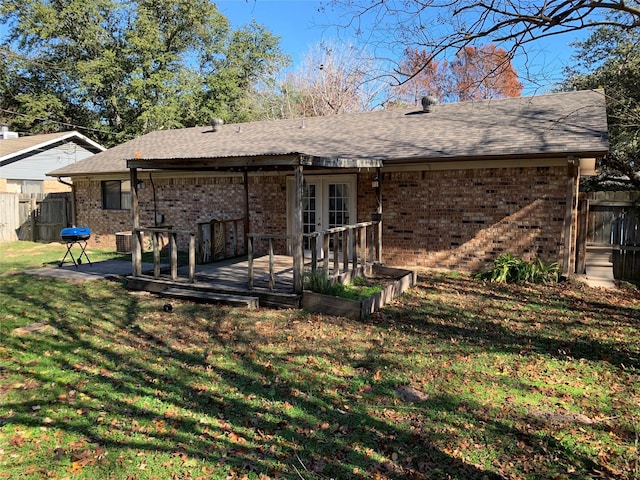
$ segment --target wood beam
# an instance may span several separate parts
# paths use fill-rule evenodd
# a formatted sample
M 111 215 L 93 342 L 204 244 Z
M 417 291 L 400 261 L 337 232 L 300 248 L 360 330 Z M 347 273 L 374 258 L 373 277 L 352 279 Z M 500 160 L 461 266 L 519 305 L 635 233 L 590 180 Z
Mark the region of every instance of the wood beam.
M 243 171 L 244 195 L 244 199 L 245 207 L 243 229 L 244 227 L 244 242 L 245 252 L 248 252 L 249 241 L 248 237 L 250 225 L 249 212 L 250 214 L 249 199 L 249 177 L 248 170 Z
M 299 164 L 294 167 L 295 177 L 294 207 L 293 218 L 293 273 L 294 293 L 301 294 L 303 290 L 303 267 L 304 261 L 303 238 L 303 217 L 302 210 L 304 187 L 303 165 Z
M 569 161 L 567 179 L 566 204 L 564 224 L 564 250 L 562 266 L 562 275 L 566 277 L 575 272 L 575 257 L 574 253 L 575 241 L 575 228 L 577 205 L 577 196 L 579 185 L 579 179 L 578 168 L 570 158 Z
M 139 207 L 138 186 L 138 177 L 136 168 L 130 168 L 130 180 L 132 196 L 132 222 L 133 226 L 132 245 L 132 272 L 133 276 L 140 276 L 142 272 L 142 245 L 141 232 L 137 231 L 140 227 Z

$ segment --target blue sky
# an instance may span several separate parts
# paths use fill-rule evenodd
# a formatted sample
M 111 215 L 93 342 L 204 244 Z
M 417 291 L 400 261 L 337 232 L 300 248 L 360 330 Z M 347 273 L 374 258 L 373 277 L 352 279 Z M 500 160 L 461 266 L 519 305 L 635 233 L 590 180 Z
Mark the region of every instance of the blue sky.
M 274 34 L 281 37 L 281 46 L 284 51 L 292 56 L 294 64 L 299 63 L 311 46 L 323 41 L 350 41 L 344 38 L 347 32 L 336 28 L 340 21 L 339 14 L 327 7 L 323 13 L 318 11 L 323 4 L 327 5 L 328 1 L 306 0 L 217 0 L 218 9 L 230 20 L 235 28 L 248 23 L 254 19 L 259 23 L 265 25 Z M 524 95 L 545 93 L 563 78 L 563 68 L 570 63 L 574 49 L 568 45 L 578 37 L 566 35 L 560 35 L 529 44 L 527 48 L 527 57 L 520 56 L 514 60 L 514 66 L 522 77 L 532 77 L 536 81 L 523 79 L 525 86 Z
M 274 34 L 280 37 L 282 50 L 291 55 L 294 67 L 299 64 L 310 48 L 322 42 L 350 43 L 362 47 L 361 43 L 353 38 L 348 38 L 349 32 L 336 27 L 342 19 L 339 13 L 331 9 L 329 0 L 215 0 L 219 9 L 231 22 L 234 27 L 239 27 L 255 20 L 266 27 Z M 570 63 L 574 49 L 568 46 L 576 37 L 565 35 L 550 37 L 544 41 L 528 44 L 527 58 L 519 56 L 513 62 L 525 85 L 523 95 L 539 94 L 547 91 L 563 78 L 563 68 Z M 0 37 L 6 30 L 0 25 Z M 324 11 L 319 11 L 323 5 L 327 7 Z M 582 39 L 586 36 L 586 32 L 581 32 Z M 527 80 L 526 77 L 533 77 L 535 81 Z

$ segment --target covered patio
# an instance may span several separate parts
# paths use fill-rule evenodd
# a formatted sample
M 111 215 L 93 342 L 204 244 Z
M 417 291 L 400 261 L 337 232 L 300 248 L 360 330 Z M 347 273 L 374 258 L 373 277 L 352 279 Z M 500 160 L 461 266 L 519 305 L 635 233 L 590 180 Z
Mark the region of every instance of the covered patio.
M 374 169 L 379 179 L 382 161 L 373 159 L 322 158 L 299 154 L 252 157 L 230 157 L 203 159 L 152 159 L 136 158 L 128 160 L 132 197 L 132 275 L 127 279 L 130 288 L 178 296 L 188 296 L 214 300 L 219 296 L 232 296 L 258 298 L 260 305 L 300 307 L 305 269 L 314 271 L 319 270 L 334 281 L 344 281 L 368 271 L 373 264 L 382 262 L 382 196 L 379 182 L 374 189 L 377 209 L 370 221 L 336 226 L 332 228 L 303 233 L 304 173 L 309 171 Z M 140 171 L 209 171 L 242 173 L 244 189 L 244 215 L 241 235 L 236 233 L 237 241 L 242 241 L 246 256 L 233 256 L 217 262 L 202 264 L 197 261 L 202 258 L 197 246 L 201 243 L 201 231 L 196 225 L 190 230 L 141 225 L 138 194 Z M 290 171 L 294 180 L 293 207 L 290 234 L 270 234 L 254 231 L 250 221 L 249 200 L 250 191 L 249 176 L 251 172 Z M 142 271 L 142 255 L 145 236 L 151 239 L 154 266 L 153 271 Z M 179 265 L 179 245 L 188 246 L 188 260 Z M 161 251 L 168 250 L 168 269 L 161 260 Z M 286 256 L 276 250 L 286 244 Z

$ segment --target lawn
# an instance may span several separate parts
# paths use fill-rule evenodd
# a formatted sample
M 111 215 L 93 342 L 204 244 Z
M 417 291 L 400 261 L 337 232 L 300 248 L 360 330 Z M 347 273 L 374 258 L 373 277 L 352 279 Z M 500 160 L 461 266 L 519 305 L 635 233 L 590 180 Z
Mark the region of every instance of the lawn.
M 151 295 L 127 292 L 120 282 L 65 283 L 16 273 L 0 276 L 0 478 L 174 479 L 533 479 L 640 479 L 638 444 L 640 429 L 640 302 L 637 289 L 614 292 L 596 290 L 572 283 L 542 286 L 504 286 L 485 284 L 461 274 L 422 273 L 417 286 L 365 322 L 292 310 L 245 310 L 171 300 L 173 310 L 164 312 L 167 301 Z M 15 330 L 36 323 L 49 325 L 30 334 Z
M 59 263 L 63 258 L 67 250 L 66 244 L 57 242 L 46 244 L 34 242 L 22 241 L 18 241 L 8 243 L 0 244 L 0 275 L 8 273 L 13 273 L 24 270 L 45 267 L 57 267 Z M 114 252 L 101 249 L 88 249 L 86 251 L 91 261 L 97 261 L 111 259 L 126 259 L 126 256 Z M 73 255 L 78 258 L 80 254 L 80 250 L 77 245 L 72 248 Z M 65 258 L 65 264 L 72 265 L 71 257 Z M 82 260 L 85 260 L 84 255 Z

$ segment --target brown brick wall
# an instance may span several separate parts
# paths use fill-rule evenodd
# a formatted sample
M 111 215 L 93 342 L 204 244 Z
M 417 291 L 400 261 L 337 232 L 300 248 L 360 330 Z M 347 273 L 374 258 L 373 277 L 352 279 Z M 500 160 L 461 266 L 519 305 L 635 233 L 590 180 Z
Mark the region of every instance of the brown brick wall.
M 486 266 L 502 253 L 512 253 L 527 259 L 539 258 L 546 262 L 560 261 L 563 250 L 563 230 L 566 201 L 566 167 L 543 167 L 539 168 L 494 168 L 461 170 L 396 172 L 383 173 L 383 261 L 389 265 L 453 269 L 475 271 Z M 360 175 L 358 208 L 361 221 L 367 220 L 376 205 L 365 192 L 371 190 L 372 175 Z
M 566 167 L 542 167 L 538 168 L 494 168 L 428 171 L 384 172 L 382 180 L 383 204 L 383 262 L 390 265 L 475 271 L 486 266 L 502 253 L 513 253 L 526 259 L 539 258 L 546 262 L 560 261 L 563 250 L 563 230 L 566 202 Z M 165 223 L 179 230 L 194 230 L 196 223 L 217 219 L 241 218 L 244 214 L 244 189 L 242 176 L 212 178 L 155 178 L 157 212 L 165 215 Z M 250 176 L 249 189 L 250 231 L 254 233 L 285 234 L 287 229 L 287 182 L 285 176 Z M 90 227 L 93 233 L 91 245 L 115 249 L 115 232 L 131 230 L 131 211 L 102 210 L 100 181 L 76 181 L 77 225 Z M 358 174 L 358 221 L 368 221 L 377 208 L 372 184 L 375 173 L 363 172 Z M 140 217 L 142 226 L 154 226 L 153 189 L 148 179 L 144 179 L 145 185 L 140 192 Z M 286 253 L 286 242 L 277 242 L 276 253 Z M 267 247 L 265 242 L 256 245 L 257 254 L 265 253 Z M 183 249 L 186 245 L 186 238 L 180 242 Z
M 147 177 L 143 177 L 144 185 L 139 191 L 140 224 L 144 227 L 154 227 L 155 212 L 164 215 L 164 224 L 179 230 L 195 231 L 197 222 L 206 222 L 214 219 L 225 220 L 244 217 L 244 206 L 245 198 L 243 178 L 239 176 L 226 176 L 222 177 L 192 178 L 154 178 L 156 205 L 154 210 L 154 190 L 151 183 Z M 130 231 L 132 227 L 132 218 L 130 210 L 102 210 L 101 181 L 76 180 L 75 185 L 76 189 L 77 209 L 77 226 L 88 226 L 92 231 L 90 245 L 102 248 L 116 248 L 115 233 L 125 231 Z M 250 231 L 271 234 L 286 234 L 286 179 L 282 177 L 250 177 Z M 188 240 L 187 236 L 178 236 L 179 248 L 186 248 Z M 280 241 L 278 253 L 286 253 L 284 243 Z M 259 253 L 266 250 L 266 245 L 256 245 Z

